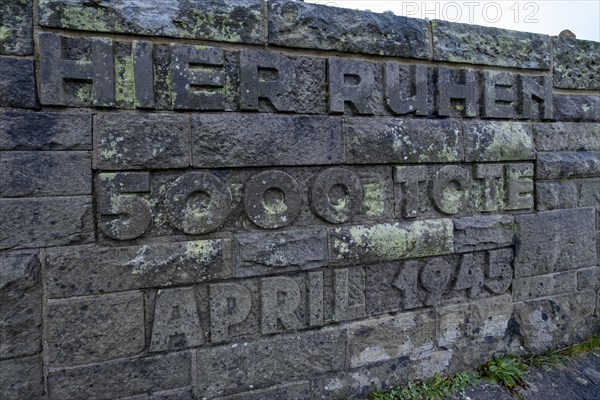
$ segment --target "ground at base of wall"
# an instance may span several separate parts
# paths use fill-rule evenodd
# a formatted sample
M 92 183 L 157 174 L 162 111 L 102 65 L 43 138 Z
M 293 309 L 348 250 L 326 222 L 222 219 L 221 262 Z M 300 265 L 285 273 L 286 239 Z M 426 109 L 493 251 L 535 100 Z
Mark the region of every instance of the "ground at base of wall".
M 596 350 L 578 358 L 573 358 L 566 361 L 564 366 L 555 366 L 547 371 L 536 368 L 531 368 L 525 379 L 529 386 L 528 390 L 519 390 L 525 400 L 600 400 L 600 350 Z M 477 385 L 465 390 L 465 396 L 454 397 L 454 400 L 508 400 L 515 399 L 509 393 L 494 383 L 482 381 Z

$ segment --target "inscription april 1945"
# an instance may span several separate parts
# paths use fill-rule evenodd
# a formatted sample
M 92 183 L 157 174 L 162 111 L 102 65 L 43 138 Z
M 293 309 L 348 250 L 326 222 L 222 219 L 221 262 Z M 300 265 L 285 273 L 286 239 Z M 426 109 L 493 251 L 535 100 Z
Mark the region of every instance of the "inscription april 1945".
M 66 38 L 50 33 L 41 33 L 40 38 L 41 103 L 48 105 L 70 105 L 73 98 L 80 97 L 82 89 L 91 82 L 91 105 L 98 107 L 117 107 L 123 94 L 116 89 L 119 78 L 127 81 L 132 99 L 128 101 L 130 106 L 143 109 L 164 108 L 178 110 L 224 110 L 228 94 L 236 98 L 236 109 L 242 111 L 258 111 L 262 102 L 268 102 L 270 109 L 279 112 L 303 112 L 295 106 L 295 92 L 291 89 L 300 72 L 290 56 L 274 51 L 245 50 L 233 51 L 234 57 L 227 57 L 225 48 L 171 43 L 168 47 L 170 60 L 163 78 L 168 82 L 158 82 L 157 73 L 164 65 L 158 65 L 154 45 L 147 41 L 133 41 L 117 75 L 115 45 L 111 39 L 79 40 L 81 48 L 74 54 L 88 53 L 87 57 L 74 59 L 65 58 L 63 48 Z M 324 92 L 316 91 L 310 96 L 326 98 L 329 114 L 377 114 L 375 108 L 380 108 L 390 115 L 414 114 L 420 116 L 430 115 L 476 117 L 499 118 L 552 119 L 552 78 L 544 75 L 537 76 L 500 72 L 479 72 L 468 69 L 435 68 L 424 65 L 406 65 L 391 61 L 377 63 L 329 56 L 318 73 Z M 169 106 L 159 106 L 156 100 L 158 84 L 168 86 Z M 77 89 L 65 90 L 67 84 L 76 83 Z M 226 74 L 232 69 L 235 79 L 229 79 Z

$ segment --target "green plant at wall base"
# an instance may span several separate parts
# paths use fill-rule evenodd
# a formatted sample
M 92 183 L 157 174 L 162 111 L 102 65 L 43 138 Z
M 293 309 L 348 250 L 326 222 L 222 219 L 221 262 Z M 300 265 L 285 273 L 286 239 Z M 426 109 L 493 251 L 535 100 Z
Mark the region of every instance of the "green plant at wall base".
M 369 396 L 369 400 L 441 400 L 449 396 L 460 394 L 464 396 L 464 391 L 467 387 L 476 383 L 478 379 L 475 374 L 468 372 L 462 372 L 450 377 L 443 377 L 437 372 L 433 377 L 423 381 L 410 382 L 406 385 L 393 388 L 386 392 L 374 392 Z
M 519 389 L 526 389 L 528 386 L 524 380 L 524 376 L 528 371 L 528 366 L 522 360 L 520 356 L 516 354 L 498 355 L 495 354 L 491 360 L 479 368 L 479 372 L 481 376 L 495 382 L 505 388 L 519 399 L 523 399 L 522 395 L 519 393 Z
M 553 349 L 549 349 L 540 355 L 534 356 L 525 361 L 531 366 L 546 370 L 550 369 L 554 366 L 561 366 L 570 358 L 578 357 L 594 350 L 600 349 L 600 335 L 589 337 L 585 342 L 583 342 L 574 344 L 558 350 Z

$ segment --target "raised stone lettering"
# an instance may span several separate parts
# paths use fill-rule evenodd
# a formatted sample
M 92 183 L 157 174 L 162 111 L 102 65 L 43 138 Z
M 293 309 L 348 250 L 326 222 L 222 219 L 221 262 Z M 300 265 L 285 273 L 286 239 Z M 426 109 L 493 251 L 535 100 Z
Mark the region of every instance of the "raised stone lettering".
M 368 115 L 373 114 L 374 110 L 368 102 L 374 88 L 375 82 L 375 77 L 373 71 L 370 67 L 370 63 L 361 61 L 331 57 L 328 60 L 329 103 L 329 109 L 330 113 L 344 113 L 346 104 L 349 104 L 353 111 L 358 114 Z
M 529 119 L 533 118 L 552 119 L 553 115 L 553 110 L 552 77 L 543 76 L 539 77 L 530 77 L 522 75 L 521 80 L 522 106 L 522 118 Z M 537 82 L 541 79 L 541 83 Z
M 259 227 L 272 229 L 282 227 L 291 224 L 299 214 L 302 203 L 302 197 L 299 185 L 293 177 L 283 171 L 266 171 L 252 177 L 246 184 L 244 196 L 245 211 L 251 221 Z
M 419 286 L 419 278 L 421 267 L 421 261 L 407 261 L 402 266 L 400 270 L 394 279 L 393 284 L 394 287 L 401 291 L 403 300 L 403 309 L 409 309 L 417 308 L 423 306 L 423 302 L 420 300 L 418 288 Z
M 259 110 L 259 99 L 268 100 L 273 108 L 277 111 L 294 111 L 290 96 L 291 96 L 292 83 L 296 80 L 296 76 L 293 63 L 289 58 L 281 54 L 267 51 L 258 51 L 242 50 L 239 55 L 240 59 L 240 110 Z
M 501 249 L 497 250 L 491 250 L 487 252 L 487 257 L 488 261 L 485 266 L 485 274 L 484 287 L 489 291 L 495 294 L 500 294 L 506 292 L 512 283 L 513 274 L 513 270 L 511 266 L 514 257 L 512 249 Z
M 364 272 L 362 269 L 353 271 L 360 271 L 358 276 L 350 276 L 350 269 L 336 269 L 333 274 L 334 276 L 334 300 L 333 321 L 338 322 L 358 318 L 365 315 L 366 308 L 365 303 L 364 290 L 365 284 L 364 279 Z
M 196 110 L 224 110 L 222 89 L 224 85 L 224 52 L 222 48 L 175 44 L 171 44 L 171 67 L 173 83 L 173 109 Z
M 75 80 L 84 83 L 92 82 L 93 91 L 92 96 L 94 106 L 115 106 L 114 63 L 112 41 L 108 39 L 91 39 L 91 59 L 70 60 L 62 58 L 62 36 L 42 32 L 39 36 L 40 44 L 40 68 L 41 88 L 40 99 L 42 104 L 53 105 L 65 105 L 70 103 L 65 97 L 64 84 L 66 80 Z
M 135 106 L 138 108 L 155 108 L 154 74 L 153 57 L 153 46 L 151 42 L 133 40 L 132 45 L 134 76 L 135 96 Z
M 428 105 L 427 101 L 428 87 L 428 68 L 424 65 L 407 66 L 394 62 L 385 62 L 385 100 L 388 107 L 393 114 L 400 115 L 410 113 L 421 116 L 428 114 Z M 404 87 L 409 87 L 415 95 L 403 98 Z
M 529 163 L 518 163 L 516 164 L 510 164 L 506 165 L 507 188 L 508 196 L 506 209 L 511 210 L 525 209 L 532 208 L 534 204 L 534 200 L 533 193 L 534 189 L 533 174 L 534 176 L 533 164 Z
M 501 164 L 476 164 L 475 173 L 476 178 L 482 181 L 481 185 L 480 202 L 479 206 L 482 211 L 487 212 L 496 211 L 501 208 L 501 201 L 504 171 L 504 166 Z
M 250 291 L 242 285 L 230 283 L 209 284 L 210 320 L 211 342 L 216 343 L 227 341 L 229 338 L 229 328 L 244 321 L 248 316 L 250 312 L 252 304 L 252 299 Z
M 432 196 L 435 207 L 441 212 L 445 214 L 455 214 L 461 211 L 467 204 L 470 194 L 470 184 L 471 180 L 469 174 L 466 169 L 458 166 L 445 166 L 437 172 L 434 178 L 432 186 Z
M 419 188 L 420 184 L 428 180 L 427 168 L 422 166 L 401 166 L 395 168 L 395 182 L 401 184 L 402 190 L 401 210 L 403 218 L 416 218 L 419 213 L 420 190 Z
M 438 304 L 441 300 L 443 295 L 447 290 L 452 275 L 453 267 L 444 259 L 436 258 L 426 263 L 421 270 L 419 280 L 421 285 L 427 292 L 425 300 L 425 305 L 430 306 Z
M 450 116 L 454 114 L 452 111 L 452 100 L 460 100 L 464 105 L 454 108 L 459 111 L 462 110 L 461 114 L 467 117 L 474 117 L 478 115 L 476 98 L 477 88 L 477 76 L 475 71 L 466 69 L 455 71 L 445 68 L 438 68 L 437 95 L 438 115 L 443 116 Z M 455 73 L 459 75 L 458 83 L 453 82 Z
M 330 168 L 320 173 L 313 183 L 311 195 L 311 201 L 313 209 L 317 215 L 329 222 L 338 224 L 349 221 L 356 215 L 360 213 L 363 200 L 363 188 L 360 179 L 352 171 L 342 168 Z
M 323 302 L 324 296 L 324 280 L 322 270 L 317 272 L 310 272 L 307 276 L 308 308 L 308 320 L 310 326 L 318 326 L 323 325 L 324 319 L 324 306 Z
M 472 253 L 464 254 L 461 259 L 459 270 L 454 286 L 453 290 L 467 290 L 467 296 L 470 298 L 477 297 L 481 294 L 483 287 L 483 273 L 480 266 L 474 262 L 474 258 Z
M 152 222 L 152 213 L 149 203 L 145 199 L 133 193 L 142 193 L 150 191 L 150 174 L 146 172 L 121 172 L 117 173 L 101 173 L 98 178 L 97 185 L 98 192 L 97 199 L 97 205 L 100 216 L 99 226 L 103 233 L 111 238 L 119 240 L 129 240 L 139 237 L 147 231 Z
M 204 343 L 202 329 L 196 303 L 194 291 L 193 287 L 162 289 L 158 291 L 155 308 L 154 320 L 150 345 L 150 351 L 161 351 L 198 346 Z
M 166 197 L 166 204 L 171 222 L 175 227 L 188 234 L 203 234 L 217 229 L 228 218 L 231 208 L 231 195 L 226 185 L 218 178 L 212 174 L 200 172 L 189 172 L 175 180 L 168 190 Z
M 261 278 L 261 291 L 262 311 L 261 330 L 263 334 L 267 334 L 279 332 L 286 330 L 297 329 L 301 327 L 301 323 L 295 313 L 300 305 L 301 297 L 300 290 L 297 283 L 293 279 L 286 277 Z
M 483 116 L 491 118 L 514 118 L 516 115 L 515 105 L 518 100 L 517 89 L 518 82 L 517 75 L 508 73 L 488 72 L 484 72 L 483 77 L 484 95 Z

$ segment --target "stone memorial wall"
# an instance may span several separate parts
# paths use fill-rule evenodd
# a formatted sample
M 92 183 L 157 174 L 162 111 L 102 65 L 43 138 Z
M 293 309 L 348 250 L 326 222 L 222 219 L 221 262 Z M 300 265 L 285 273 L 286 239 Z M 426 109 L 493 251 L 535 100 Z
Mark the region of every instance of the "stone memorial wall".
M 0 3 L 0 399 L 329 399 L 360 396 L 412 379 L 473 368 L 496 352 L 534 353 L 580 340 L 600 329 L 600 43 L 322 6 L 293 1 L 201 0 L 11 0 Z

